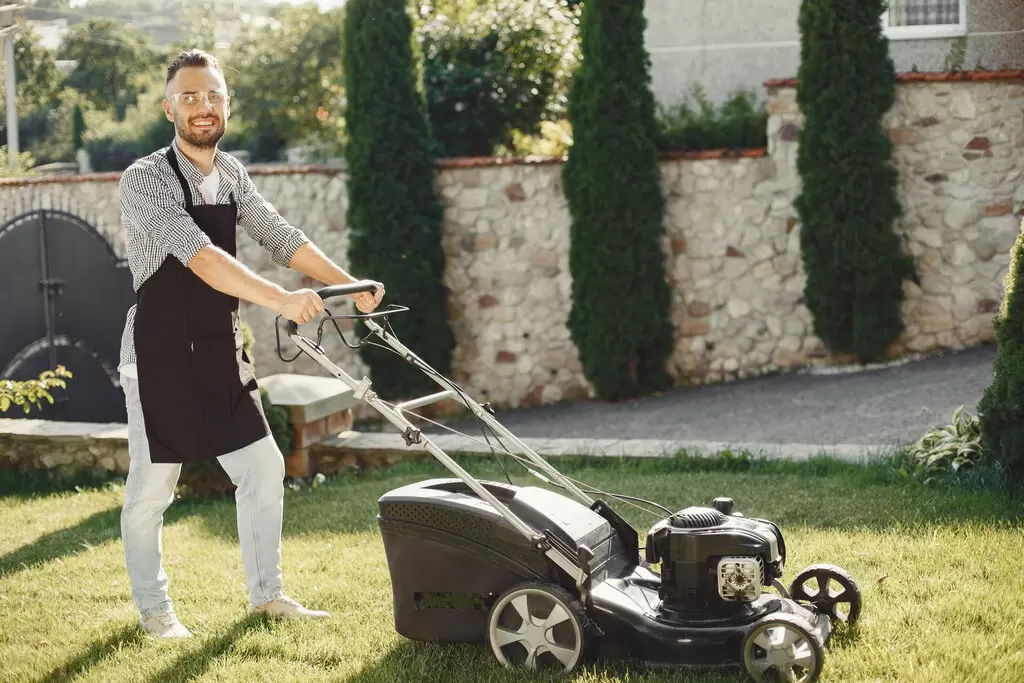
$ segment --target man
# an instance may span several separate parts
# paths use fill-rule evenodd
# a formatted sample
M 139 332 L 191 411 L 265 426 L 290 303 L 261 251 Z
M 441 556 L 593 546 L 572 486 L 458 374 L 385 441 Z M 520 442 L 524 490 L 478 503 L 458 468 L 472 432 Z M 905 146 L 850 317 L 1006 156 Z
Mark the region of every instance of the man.
M 279 617 L 327 617 L 328 613 L 308 610 L 283 592 L 280 566 L 284 462 L 264 417 L 252 364 L 243 349 L 238 314 L 239 298 L 267 308 L 296 323 L 306 323 L 323 310 L 324 302 L 310 288 L 290 292 L 254 274 L 234 258 L 236 225 L 266 249 L 277 264 L 291 268 L 325 284 L 347 284 L 355 279 L 327 258 L 299 229 L 290 226 L 259 193 L 239 161 L 217 149 L 231 111 L 224 75 L 212 54 L 194 50 L 180 53 L 167 68 L 165 114 L 175 127 L 173 144 L 135 162 L 122 175 L 119 188 L 124 236 L 138 301 L 127 314 L 119 365 L 128 413 L 130 465 L 121 523 L 126 565 L 142 628 L 160 637 L 191 636 L 174 612 L 162 563 L 161 532 L 164 512 L 172 501 L 182 463 L 216 459 L 236 486 L 237 523 L 251 610 Z M 353 295 L 359 311 L 373 311 L 385 293 L 378 282 L 375 292 Z

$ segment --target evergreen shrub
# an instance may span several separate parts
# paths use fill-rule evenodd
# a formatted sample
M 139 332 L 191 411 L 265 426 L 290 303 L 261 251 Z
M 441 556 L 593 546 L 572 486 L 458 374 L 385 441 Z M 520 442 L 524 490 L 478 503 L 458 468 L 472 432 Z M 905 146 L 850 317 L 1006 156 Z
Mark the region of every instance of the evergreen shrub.
M 571 84 L 568 109 L 574 140 L 563 170 L 564 188 L 572 218 L 570 232 L 570 265 L 572 277 L 572 306 L 568 325 L 585 373 L 599 397 L 614 400 L 656 391 L 671 383 L 666 364 L 675 344 L 670 312 L 671 293 L 664 271 L 665 256 L 661 247 L 663 206 L 661 193 L 653 96 L 650 89 L 649 58 L 644 45 L 644 2 L 640 0 L 588 0 L 583 5 L 581 25 L 582 63 Z
M 444 282 L 445 257 L 442 246 L 443 208 L 435 191 L 435 164 L 430 149 L 431 136 L 413 48 L 412 22 L 403 0 L 351 0 L 347 5 L 343 54 L 347 103 L 348 221 L 350 266 L 355 274 L 383 282 L 387 291 L 385 305 L 392 303 L 410 307 L 408 311 L 395 315 L 391 322 L 397 336 L 430 366 L 450 377 L 454 338 L 448 322 Z M 359 353 L 370 369 L 375 391 L 385 399 L 434 392 L 438 385 L 419 370 L 389 350 L 363 344 Z M 365 327 L 360 323 L 356 333 L 365 334 Z
M 997 347 L 994 363 L 994 376 L 979 402 L 978 411 L 982 437 L 982 445 L 987 457 L 992 457 L 1004 467 L 1011 481 L 1024 482 L 1024 307 L 1024 223 L 1011 252 L 1011 262 L 1005 278 L 1001 307 L 995 322 Z
M 913 274 L 913 262 L 902 253 L 901 243 L 893 228 L 902 210 L 897 194 L 898 170 L 891 162 L 892 146 L 880 119 L 894 105 L 895 71 L 878 18 L 884 9 L 884 0 L 802 0 L 798 20 L 801 37 L 801 63 L 798 75 L 797 100 L 806 120 L 799 139 L 797 165 L 803 188 L 794 205 L 801 221 L 800 241 L 806 277 L 804 300 L 813 317 L 813 332 L 832 352 L 855 355 L 862 363 L 881 359 L 903 330 L 901 308 L 903 297 L 902 281 Z

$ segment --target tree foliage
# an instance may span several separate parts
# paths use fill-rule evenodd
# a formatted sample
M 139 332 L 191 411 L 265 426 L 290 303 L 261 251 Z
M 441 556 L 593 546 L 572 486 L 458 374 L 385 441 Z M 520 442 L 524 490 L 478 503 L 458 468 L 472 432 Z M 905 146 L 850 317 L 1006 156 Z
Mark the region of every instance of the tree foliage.
M 348 193 L 349 258 L 356 275 L 382 281 L 387 289 L 389 302 L 409 307 L 409 311 L 396 315 L 393 324 L 396 334 L 429 365 L 448 376 L 454 342 L 447 318 L 442 241 L 443 208 L 435 193 L 435 166 L 430 150 L 430 135 L 424 100 L 419 90 L 412 38 L 412 23 L 403 0 L 349 0 L 344 35 L 344 65 L 349 139 L 346 151 L 349 168 Z M 434 389 L 438 385 L 402 358 L 373 346 L 364 345 L 359 352 L 369 366 L 376 391 L 383 397 L 409 396 Z
M 340 153 L 345 129 L 344 106 L 344 78 L 342 67 L 344 9 L 321 12 L 315 5 L 281 9 L 277 16 L 278 25 L 251 26 L 239 38 L 223 61 L 228 68 L 227 77 L 232 96 L 233 111 L 237 108 L 240 117 L 233 140 L 248 149 L 256 159 L 275 160 L 286 145 L 304 142 L 320 145 Z
M 913 275 L 913 263 L 902 253 L 900 241 L 892 229 L 902 210 L 897 196 L 898 171 L 891 162 L 892 145 L 880 120 L 894 103 L 895 71 L 878 19 L 883 9 L 883 0 L 803 0 L 800 10 L 801 58 L 796 97 L 807 122 L 800 135 L 797 164 L 803 187 L 794 204 L 801 220 L 801 247 L 806 274 L 805 301 L 813 317 L 814 332 L 833 352 L 854 354 L 860 361 L 879 360 L 902 331 L 902 280 Z
M 494 0 L 483 4 L 475 0 L 450 0 L 423 8 L 423 21 L 418 31 L 424 62 L 424 89 L 438 156 L 490 156 L 499 148 L 514 147 L 514 134 L 537 135 L 541 122 L 557 120 L 565 114 L 569 78 L 578 61 L 578 12 L 568 9 L 561 0 Z
M 64 77 L 57 66 L 54 53 L 41 45 L 38 35 L 30 24 L 21 23 L 15 36 L 14 45 L 15 70 L 17 85 L 17 104 L 20 111 L 28 111 L 37 107 L 45 107 L 53 104 L 59 93 Z M 2 96 L 6 100 L 6 91 Z
M 670 313 L 670 290 L 664 274 L 664 256 L 660 244 L 662 229 L 662 204 L 649 59 L 644 44 L 643 0 L 586 0 L 581 21 L 582 63 L 572 82 L 568 112 L 575 138 L 563 171 L 565 193 L 571 213 L 570 265 L 572 274 L 572 308 L 568 323 L 586 375 L 601 398 L 616 399 L 654 391 L 670 383 L 666 363 L 674 342 Z
M 82 93 L 97 109 L 123 112 L 125 107 L 133 102 L 139 79 L 148 76 L 158 65 L 158 57 L 150 37 L 136 27 L 123 25 L 113 18 L 94 18 L 72 27 L 68 32 L 58 52 L 58 58 L 77 61 L 77 65 L 65 81 L 67 85 Z

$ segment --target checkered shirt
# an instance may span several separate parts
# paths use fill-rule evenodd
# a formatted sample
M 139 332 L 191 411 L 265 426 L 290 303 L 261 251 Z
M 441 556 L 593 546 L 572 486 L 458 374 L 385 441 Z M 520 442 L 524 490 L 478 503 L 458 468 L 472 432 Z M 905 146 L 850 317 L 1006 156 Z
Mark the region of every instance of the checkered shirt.
M 890 0 L 889 22 L 890 26 L 917 26 L 959 24 L 959 0 Z
M 168 148 L 164 148 L 134 162 L 122 173 L 119 184 L 121 220 L 128 261 L 136 291 L 162 264 L 167 256 L 172 255 L 185 265 L 204 247 L 212 244 L 210 238 L 200 230 L 186 210 L 182 187 L 167 158 Z M 215 204 L 227 204 L 233 191 L 238 213 L 237 224 L 254 240 L 269 252 L 274 262 L 286 268 L 297 248 L 309 241 L 303 232 L 289 224 L 257 190 L 241 161 L 219 150 L 214 159 L 221 178 Z M 177 153 L 180 170 L 191 188 L 193 203 L 198 206 L 207 202 L 199 188 L 205 177 L 180 150 L 175 142 L 171 143 Z M 134 330 L 135 304 L 128 311 L 121 343 L 119 369 L 135 365 Z

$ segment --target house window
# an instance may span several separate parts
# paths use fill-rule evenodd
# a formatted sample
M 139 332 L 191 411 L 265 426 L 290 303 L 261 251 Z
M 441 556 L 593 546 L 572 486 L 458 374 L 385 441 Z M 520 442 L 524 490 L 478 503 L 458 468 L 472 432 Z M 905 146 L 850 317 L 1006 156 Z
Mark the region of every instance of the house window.
M 883 27 L 887 37 L 891 39 L 917 39 L 957 37 L 966 35 L 966 0 L 890 0 L 888 9 L 882 16 Z

